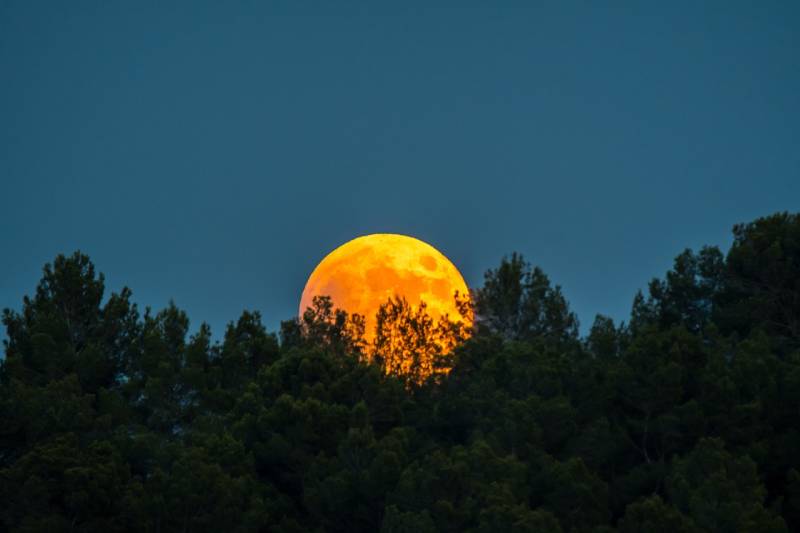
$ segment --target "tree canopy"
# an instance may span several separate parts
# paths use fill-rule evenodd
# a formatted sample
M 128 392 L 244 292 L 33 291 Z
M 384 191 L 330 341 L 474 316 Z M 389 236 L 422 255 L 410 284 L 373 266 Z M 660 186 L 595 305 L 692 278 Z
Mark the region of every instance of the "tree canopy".
M 734 243 L 726 253 L 715 247 L 680 251 L 671 269 L 634 297 L 630 319 L 621 324 L 599 315 L 584 338 L 563 293 L 542 270 L 513 253 L 488 272 L 470 303 L 461 294 L 460 307 L 475 321 L 437 321 L 399 297 L 381 307 L 374 344 L 364 342 L 364 320 L 319 297 L 301 318 L 284 321 L 278 333 L 267 331 L 258 312 L 244 311 L 216 342 L 206 323 L 191 330 L 189 316 L 173 304 L 158 312 L 138 309 L 128 287 L 107 296 L 103 277 L 85 254 L 60 255 L 44 268 L 40 283 L 18 310 L 4 309 L 5 353 L 0 372 L 0 531 L 243 531 L 290 532 L 308 531 L 717 532 L 800 530 L 800 266 L 800 215 L 780 213 L 734 227 Z

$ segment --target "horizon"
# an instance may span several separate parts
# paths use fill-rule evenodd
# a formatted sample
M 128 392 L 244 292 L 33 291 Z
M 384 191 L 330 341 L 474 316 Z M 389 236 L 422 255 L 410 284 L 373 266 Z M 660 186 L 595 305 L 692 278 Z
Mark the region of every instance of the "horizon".
M 800 8 L 796 3 L 756 6 L 745 3 L 631 6 L 621 9 L 563 4 L 500 8 L 331 7 L 279 3 L 229 7 L 200 2 L 188 9 L 116 4 L 35 4 L 12 1 L 0 5 L 0 68 L 11 75 L 0 88 L 0 154 L 6 231 L 0 231 L 0 247 L 11 260 L 0 265 L 0 307 L 15 308 L 38 279 L 41 266 L 59 253 L 83 249 L 108 276 L 109 289 L 130 285 L 140 305 L 161 308 L 171 299 L 217 331 L 244 309 L 260 310 L 272 329 L 293 313 L 308 275 L 327 252 L 358 235 L 381 232 L 408 234 L 428 242 L 450 258 L 473 288 L 504 254 L 520 252 L 562 288 L 585 328 L 597 313 L 625 320 L 635 291 L 668 269 L 683 247 L 729 246 L 731 226 L 777 211 L 792 211 L 800 194 L 798 32 Z
M 238 313 L 217 327 L 206 320 L 196 318 L 191 315 L 190 310 L 180 305 L 180 302 L 170 299 L 161 307 L 142 305 L 136 298 L 137 288 L 124 284 L 119 287 L 108 287 L 108 274 L 94 260 L 91 255 L 82 250 L 75 250 L 68 253 L 57 254 L 45 263 L 50 264 L 59 255 L 69 257 L 76 253 L 86 254 L 94 265 L 97 275 L 104 275 L 105 289 L 102 302 L 106 303 L 112 293 L 117 293 L 124 288 L 128 288 L 132 294 L 132 303 L 136 304 L 142 316 L 148 307 L 154 314 L 172 304 L 186 313 L 190 322 L 189 333 L 194 334 L 198 332 L 201 325 L 205 324 L 210 327 L 214 343 L 218 344 L 223 340 L 225 331 L 229 326 L 233 326 L 242 314 L 246 312 L 256 312 L 260 314 L 262 322 L 269 333 L 279 336 L 281 323 L 303 317 L 295 313 L 290 316 L 274 318 L 265 317 L 259 309 L 241 309 Z M 724 248 L 714 244 L 705 244 L 695 248 L 685 247 L 675 254 L 668 267 L 661 272 L 653 274 L 644 285 L 631 294 L 629 300 L 632 307 L 636 294 L 640 291 L 646 297 L 648 293 L 648 285 L 651 280 L 662 279 L 666 273 L 672 269 L 674 259 L 682 252 L 687 249 L 696 253 L 706 246 L 718 248 L 725 258 L 728 253 L 730 245 Z M 579 334 L 581 338 L 586 338 L 592 325 L 597 317 L 603 316 L 612 319 L 617 326 L 625 326 L 629 321 L 631 313 L 621 319 L 601 313 L 595 313 L 590 320 L 582 320 L 580 315 L 567 298 L 567 302 L 570 306 L 570 310 L 575 313 L 579 323 Z M 559 287 L 567 296 L 569 290 L 557 283 L 549 272 L 545 271 L 553 285 Z M 35 295 L 36 286 L 40 278 L 39 277 L 23 296 L 31 296 Z M 511 252 L 502 256 L 490 269 L 494 269 L 504 260 L 517 252 Z M 374 235 L 399 235 L 401 234 L 377 233 L 358 236 L 343 245 L 363 237 Z M 792 214 L 786 211 L 780 211 L 761 215 L 758 219 L 778 214 Z M 23 305 L 20 297 L 19 307 L 5 306 L 0 309 L 8 308 L 13 311 L 19 311 Z M 482 285 L 473 285 L 466 285 L 470 292 L 480 289 Z M 8 338 L 4 327 L 0 337 L 4 341 Z M 350 312 L 347 308 L 337 306 L 334 300 L 334 308 Z M 523 259 L 533 267 L 540 266 L 530 262 L 523 254 Z M 420 241 L 415 237 L 408 235 L 400 235 Z M 40 274 L 45 265 L 44 263 L 39 270 Z M 324 255 L 323 259 L 329 257 L 329 253 Z M 754 221 L 747 221 L 740 224 L 750 223 Z M 3 352 L 0 358 L 6 357 Z M 730 241 L 733 242 L 732 231 Z

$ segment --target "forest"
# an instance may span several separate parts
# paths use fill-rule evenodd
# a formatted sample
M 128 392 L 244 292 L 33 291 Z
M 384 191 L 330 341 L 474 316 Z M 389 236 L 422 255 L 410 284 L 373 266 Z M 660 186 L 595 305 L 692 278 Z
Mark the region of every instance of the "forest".
M 400 299 L 386 302 L 374 345 L 364 346 L 363 321 L 320 297 L 301 318 L 284 321 L 278 332 L 267 331 L 258 312 L 245 311 L 216 338 L 205 323 L 191 329 L 188 315 L 173 304 L 159 311 L 139 310 L 128 287 L 107 295 L 103 276 L 84 253 L 60 255 L 44 267 L 41 280 L 18 309 L 4 309 L 5 356 L 0 366 L 0 532 L 118 531 L 410 532 L 800 532 L 800 214 L 778 213 L 733 226 L 733 243 L 727 251 L 711 246 L 678 252 L 672 267 L 632 297 L 630 319 L 620 323 L 598 314 L 584 336 L 560 287 L 542 270 L 515 253 L 501 259 L 462 307 L 475 321 L 435 322 Z

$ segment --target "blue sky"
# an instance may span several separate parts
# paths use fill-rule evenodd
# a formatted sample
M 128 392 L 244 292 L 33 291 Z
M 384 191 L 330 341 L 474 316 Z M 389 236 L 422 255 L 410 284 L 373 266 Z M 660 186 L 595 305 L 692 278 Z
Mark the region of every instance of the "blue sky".
M 217 334 L 244 309 L 260 310 L 270 330 L 295 312 L 306 277 L 327 251 L 356 236 L 380 231 L 409 234 L 429 242 L 452 259 L 472 287 L 506 254 L 517 250 L 544 269 L 563 290 L 586 328 L 597 312 L 625 320 L 635 291 L 666 270 L 682 248 L 713 244 L 728 247 L 732 224 L 800 205 L 800 5 L 796 2 L 641 2 L 603 7 L 594 2 L 488 3 L 437 3 L 213 2 L 34 2 L 1 0 L 0 5 L 0 245 L 0 307 L 20 308 L 22 295 L 32 293 L 44 263 L 78 248 L 91 256 L 112 291 L 130 285 L 138 304 L 161 308 L 171 299 L 188 312 L 194 327 L 207 320 Z

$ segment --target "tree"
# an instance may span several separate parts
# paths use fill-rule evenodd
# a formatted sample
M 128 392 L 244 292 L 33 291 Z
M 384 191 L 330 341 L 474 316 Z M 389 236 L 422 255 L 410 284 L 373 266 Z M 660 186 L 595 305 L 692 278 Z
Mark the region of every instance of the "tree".
M 800 347 L 800 214 L 779 213 L 768 217 L 760 218 L 753 222 L 734 226 L 734 241 L 727 255 L 725 273 L 725 289 L 718 298 L 720 308 L 719 321 L 723 330 L 737 333 L 741 339 L 754 329 L 762 329 L 774 339 L 781 353 L 785 354 Z
M 763 506 L 767 492 L 759 480 L 755 463 L 747 456 L 737 457 L 726 451 L 723 442 L 718 439 L 701 439 L 691 453 L 673 463 L 667 487 L 670 497 L 680 511 L 692 518 L 699 527 L 709 531 L 729 532 L 746 531 L 762 531 L 783 532 L 787 529 L 784 521 Z
M 485 331 L 497 334 L 508 340 L 529 340 L 538 336 L 559 341 L 575 340 L 578 335 L 578 321 L 576 315 L 571 312 L 559 286 L 551 286 L 549 279 L 539 267 L 532 268 L 520 254 L 513 253 L 510 258 L 503 258 L 499 267 L 486 272 L 484 278 L 484 286 L 475 293 L 475 311 L 478 331 Z
M 620 355 L 627 342 L 626 333 L 624 326 L 617 327 L 612 318 L 602 315 L 597 315 L 586 340 L 587 348 L 595 357 L 604 358 L 616 357 Z
M 24 297 L 22 314 L 7 309 L 3 310 L 3 323 L 6 327 L 8 339 L 4 341 L 6 355 L 5 374 L 28 383 L 42 385 L 53 379 L 59 379 L 77 369 L 82 383 L 87 390 L 94 391 L 101 387 L 115 387 L 124 379 L 127 364 L 132 356 L 131 347 L 139 333 L 138 314 L 136 306 L 130 303 L 131 291 L 125 287 L 119 294 L 112 294 L 105 305 L 101 305 L 104 291 L 104 277 L 96 274 L 94 266 L 86 255 L 76 252 L 71 256 L 58 255 L 52 264 L 45 265 L 42 278 L 37 287 L 35 298 Z
M 415 512 L 400 512 L 395 505 L 391 505 L 387 507 L 381 527 L 381 533 L 437 533 L 436 527 L 427 511 Z
M 635 297 L 631 320 L 631 329 L 637 331 L 649 323 L 657 323 L 659 327 L 664 328 L 681 325 L 691 332 L 696 333 L 703 331 L 711 319 L 716 299 L 724 284 L 724 263 L 722 254 L 718 248 L 705 246 L 696 254 L 690 249 L 685 250 L 675 258 L 673 268 L 667 272 L 664 280 L 654 279 L 649 283 L 649 295 L 647 301 L 640 293 Z
M 283 346 L 306 346 L 310 345 L 323 346 L 327 349 L 339 354 L 348 353 L 363 356 L 366 349 L 364 316 L 356 314 L 349 315 L 345 310 L 334 308 L 330 296 L 315 296 L 310 307 L 305 310 L 301 319 L 285 321 L 281 325 L 281 338 Z
M 452 350 L 470 335 L 463 321 L 451 322 L 449 317 L 441 317 L 438 321 L 428 314 L 425 302 L 414 308 L 403 297 L 395 297 L 381 305 L 376 316 L 376 335 L 370 354 L 373 362 L 384 369 L 386 373 L 404 377 L 410 383 L 420 384 L 430 377 L 448 372 L 451 367 Z
M 189 316 L 175 305 L 139 315 L 128 288 L 105 297 L 103 278 L 85 255 L 59 256 L 46 268 L 34 295 L 3 315 L 8 338 L 0 368 L 0 531 L 264 531 L 269 533 L 313 531 L 565 531 L 603 533 L 615 531 L 786 531 L 800 528 L 800 350 L 794 330 L 797 254 L 797 215 L 780 214 L 737 227 L 735 243 L 725 259 L 714 247 L 680 253 L 672 269 L 637 296 L 628 325 L 598 315 L 586 338 L 577 338 L 577 323 L 558 287 L 515 254 L 487 273 L 485 286 L 476 291 L 477 335 L 471 327 L 473 306 L 465 294 L 457 297 L 462 316 L 433 320 L 426 308 L 395 297 L 382 306 L 374 344 L 364 341 L 364 319 L 334 308 L 329 298 L 317 298 L 301 318 L 282 323 L 279 339 L 265 329 L 257 312 L 244 311 L 216 340 L 207 324 L 190 333 Z
M 668 505 L 657 494 L 647 498 L 643 498 L 627 507 L 624 516 L 618 524 L 618 532 L 623 533 L 637 533 L 645 531 L 651 533 L 697 533 L 701 531 L 689 518 L 683 515 L 673 507 Z
M 0 515 L 5 525 L 16 530 L 28 531 L 45 530 L 124 531 L 121 506 L 130 475 L 129 469 L 112 444 L 105 441 L 95 442 L 86 447 L 80 446 L 78 434 L 66 433 L 37 444 L 10 467 L 0 471 L 0 497 L 3 503 Z
M 276 335 L 267 333 L 261 321 L 261 316 L 259 312 L 250 312 L 244 311 L 236 323 L 230 323 L 226 330 L 220 353 L 220 361 L 222 368 L 223 378 L 228 385 L 240 385 L 245 380 L 254 378 L 260 368 L 276 360 L 279 355 L 279 348 Z

